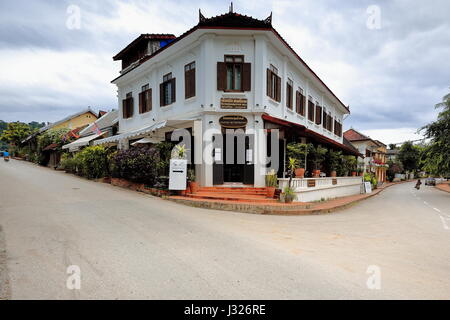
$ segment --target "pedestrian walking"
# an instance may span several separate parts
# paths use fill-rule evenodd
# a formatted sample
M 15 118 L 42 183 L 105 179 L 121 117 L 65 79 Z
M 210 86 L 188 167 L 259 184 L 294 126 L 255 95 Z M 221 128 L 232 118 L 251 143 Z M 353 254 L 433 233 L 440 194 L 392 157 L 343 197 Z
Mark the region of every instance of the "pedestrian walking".
M 422 183 L 420 179 L 419 178 L 416 184 L 415 187 L 418 191 L 420 188 L 420 186 Z

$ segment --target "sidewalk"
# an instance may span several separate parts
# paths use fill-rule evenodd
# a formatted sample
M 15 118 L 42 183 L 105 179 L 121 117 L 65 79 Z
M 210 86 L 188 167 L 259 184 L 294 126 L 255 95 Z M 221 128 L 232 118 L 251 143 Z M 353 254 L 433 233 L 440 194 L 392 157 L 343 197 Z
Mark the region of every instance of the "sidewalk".
M 444 183 L 438 184 L 434 187 L 442 191 L 449 192 L 450 194 L 450 183 L 446 182 Z
M 195 207 L 218 210 L 230 211 L 261 214 L 280 215 L 308 215 L 329 213 L 346 208 L 362 200 L 375 196 L 390 186 L 402 183 L 414 181 L 413 180 L 405 181 L 385 184 L 381 187 L 376 189 L 370 194 L 361 194 L 338 198 L 322 202 L 315 202 L 303 203 L 297 202 L 289 204 L 281 203 L 274 203 L 260 204 L 248 202 L 222 201 L 203 199 L 191 199 L 180 196 L 173 196 L 167 197 L 168 200 Z

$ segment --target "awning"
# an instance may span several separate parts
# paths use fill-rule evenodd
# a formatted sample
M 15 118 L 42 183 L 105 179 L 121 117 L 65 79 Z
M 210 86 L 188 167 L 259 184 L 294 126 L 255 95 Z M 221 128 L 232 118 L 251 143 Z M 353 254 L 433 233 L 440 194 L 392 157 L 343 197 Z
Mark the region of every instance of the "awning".
M 61 148 L 64 149 L 69 149 L 69 151 L 75 151 L 79 149 L 80 147 L 89 145 L 90 141 L 91 141 L 103 135 L 105 133 L 103 132 L 99 133 L 101 134 L 96 134 L 80 138 L 73 142 L 65 145 Z
M 161 140 L 156 138 L 151 138 L 145 137 L 147 138 L 143 138 L 137 141 L 132 143 L 131 145 L 136 146 L 134 145 L 143 144 L 151 143 L 155 144 L 161 142 Z
M 138 137 L 147 135 L 154 132 L 159 129 L 166 127 L 175 125 L 183 123 L 190 121 L 197 120 L 195 119 L 184 119 L 182 120 L 165 120 L 152 125 L 141 128 L 137 130 L 132 131 L 102 139 L 94 141 L 94 145 L 104 144 L 111 143 L 117 143 L 121 140 L 126 139 L 138 138 Z
M 357 149 L 350 145 L 346 145 L 334 140 L 324 136 L 299 124 L 285 120 L 280 119 L 270 116 L 267 113 L 262 115 L 263 120 L 277 124 L 281 125 L 281 126 L 294 128 L 298 130 L 297 132 L 307 137 L 312 137 L 320 143 L 331 145 L 341 149 L 352 155 L 363 158 L 363 155 L 359 153 Z M 346 142 L 346 138 L 342 141 Z

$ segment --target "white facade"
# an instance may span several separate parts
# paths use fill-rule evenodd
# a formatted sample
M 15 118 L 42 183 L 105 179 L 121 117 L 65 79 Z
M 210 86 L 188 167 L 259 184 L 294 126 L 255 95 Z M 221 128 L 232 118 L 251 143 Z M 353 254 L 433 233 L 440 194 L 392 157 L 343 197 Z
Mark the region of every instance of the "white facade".
M 343 138 L 308 120 L 295 112 L 295 91 L 300 87 L 306 96 L 326 109 L 338 122 L 343 123 L 343 116 L 350 112 L 298 57 L 272 30 L 254 30 L 210 28 L 200 28 L 179 39 L 133 69 L 123 74 L 112 82 L 118 86 L 117 94 L 119 110 L 119 135 L 139 130 L 159 123 L 165 120 L 187 120 L 178 127 L 193 128 L 195 143 L 195 158 L 203 160 L 201 165 L 196 166 L 196 176 L 202 186 L 213 186 L 213 174 L 212 165 L 205 164 L 205 159 L 213 155 L 204 153 L 204 147 L 212 138 L 206 134 L 212 130 L 218 133 L 222 131 L 218 119 L 228 114 L 245 116 L 248 122 L 245 128 L 246 133 L 264 129 L 263 114 L 301 125 L 324 137 L 341 144 Z M 226 92 L 217 90 L 217 62 L 224 62 L 224 55 L 244 55 L 244 62 L 251 64 L 251 90 L 243 92 Z M 160 85 L 163 81 L 163 76 L 171 72 L 176 81 L 176 101 L 168 106 L 160 106 Z M 266 70 L 272 66 L 278 69 L 278 75 L 281 79 L 281 101 L 277 102 L 266 95 Z M 185 100 L 184 66 L 195 61 L 195 96 Z M 138 96 L 142 86 L 147 85 L 152 89 L 152 111 L 138 114 Z M 222 109 L 221 98 L 247 99 L 247 109 Z M 122 100 L 126 99 L 127 93 L 132 93 L 134 101 L 134 112 L 132 117 L 123 119 Z M 286 82 L 292 79 L 294 92 L 294 106 L 293 111 L 286 107 Z M 254 187 L 264 186 L 263 164 L 255 163 Z M 255 154 L 266 152 L 266 137 L 256 135 Z M 154 133 L 141 136 L 156 136 L 163 140 L 165 133 L 174 129 L 165 127 Z M 121 141 L 119 145 L 126 146 L 128 141 Z M 192 120 L 197 120 L 195 126 Z

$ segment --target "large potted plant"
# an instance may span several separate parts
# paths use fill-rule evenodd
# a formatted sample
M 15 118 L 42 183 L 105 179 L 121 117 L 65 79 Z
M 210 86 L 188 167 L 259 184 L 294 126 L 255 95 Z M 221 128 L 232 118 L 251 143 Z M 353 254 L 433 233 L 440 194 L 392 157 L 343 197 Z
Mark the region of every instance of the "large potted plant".
M 310 149 L 312 149 L 312 160 L 314 167 L 314 177 L 320 177 L 320 173 L 321 171 L 320 169 L 325 157 L 328 150 L 321 146 L 319 145 Z
M 343 164 L 346 175 L 350 174 L 351 172 L 351 176 L 356 176 L 357 172 L 357 160 L 355 156 L 349 155 L 347 155 L 343 157 Z
M 274 198 L 275 193 L 278 183 L 278 178 L 276 173 L 274 169 L 272 169 L 265 177 L 266 187 L 267 193 L 267 197 L 272 198 Z
M 332 177 L 336 177 L 337 175 L 337 171 L 340 167 L 342 158 L 342 152 L 340 151 L 335 151 L 330 149 L 327 154 L 327 158 L 330 171 L 330 176 Z
M 306 165 L 306 159 L 308 152 L 309 145 L 308 144 L 300 143 L 292 142 L 294 143 L 289 143 L 287 146 L 287 154 L 288 158 L 293 158 L 297 160 L 297 167 L 294 172 L 296 178 L 304 178 L 305 169 Z
M 283 195 L 284 195 L 284 199 L 285 203 L 291 203 L 296 199 L 296 195 L 293 189 L 294 188 L 289 187 L 285 187 Z
M 195 175 L 195 171 L 192 169 L 188 169 L 187 173 L 188 187 L 188 192 L 192 193 L 192 194 L 197 192 L 199 187 L 198 188 L 198 183 L 194 180 L 196 179 Z

